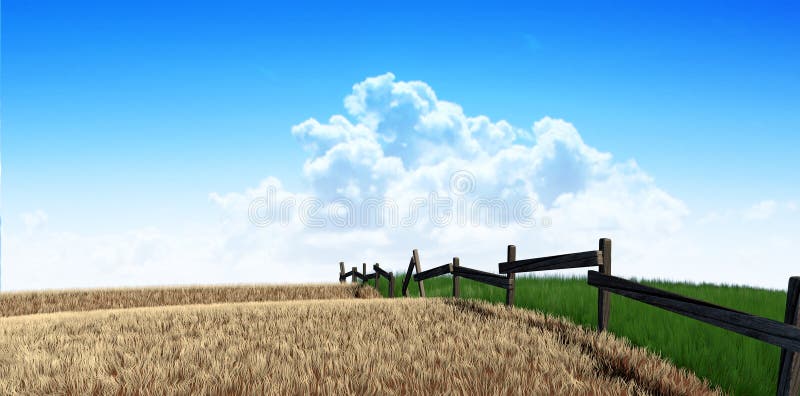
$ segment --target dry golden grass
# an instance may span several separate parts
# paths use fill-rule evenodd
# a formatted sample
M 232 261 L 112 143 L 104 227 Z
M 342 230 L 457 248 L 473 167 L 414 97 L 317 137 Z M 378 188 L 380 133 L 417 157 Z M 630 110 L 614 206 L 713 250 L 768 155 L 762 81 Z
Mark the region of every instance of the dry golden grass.
M 668 394 L 702 395 L 715 393 L 696 377 L 609 335 L 586 331 L 564 320 L 521 309 L 511 309 L 482 302 L 445 299 L 355 299 L 343 300 L 318 300 L 181 306 L 19 316 L 0 319 L 0 394 L 214 394 L 286 395 L 293 394 Z
M 358 297 L 380 297 L 373 288 L 363 288 L 356 284 L 315 284 L 311 285 L 256 285 L 160 287 L 144 288 L 130 288 L 57 290 L 33 292 L 0 292 L 0 317 L 71 311 L 83 311 L 106 309 L 179 305 L 266 301 L 276 301 L 318 299 L 338 299 Z

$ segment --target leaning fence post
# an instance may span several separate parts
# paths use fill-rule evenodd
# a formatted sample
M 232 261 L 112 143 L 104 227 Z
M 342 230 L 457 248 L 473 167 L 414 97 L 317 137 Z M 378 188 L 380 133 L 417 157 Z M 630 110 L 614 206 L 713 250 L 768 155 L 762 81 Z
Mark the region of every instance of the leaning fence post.
M 413 249 L 413 255 L 415 266 L 416 273 L 419 274 L 421 271 L 421 266 L 417 249 Z M 422 280 L 418 281 L 418 282 L 420 297 L 426 297 L 425 292 L 424 285 Z
M 610 296 L 609 292 L 599 288 L 598 293 L 598 333 L 606 330 L 608 325 L 610 310 Z M 601 238 L 599 241 L 599 249 L 602 253 L 602 265 L 599 266 L 599 272 L 606 275 L 611 275 L 611 239 L 605 238 Z
M 414 260 L 414 255 L 412 252 L 412 256 L 409 262 L 409 264 L 404 277 L 401 289 L 401 295 L 404 297 L 408 297 L 408 287 L 415 267 Z
M 460 277 L 458 276 L 454 273 L 453 275 L 453 297 L 458 298 L 460 298 Z M 460 266 L 460 261 L 459 257 L 453 257 L 453 261 L 452 263 L 454 271 L 455 272 L 458 267 Z
M 779 379 L 777 393 L 779 396 L 788 395 L 797 395 L 800 390 L 800 354 L 794 352 L 786 349 L 782 349 L 779 370 Z M 785 323 L 800 327 L 800 312 L 798 312 L 800 295 L 800 277 L 791 277 L 788 285 L 785 315 Z
M 515 295 L 514 291 L 515 287 L 515 273 L 510 271 L 507 275 L 508 279 L 508 288 L 506 291 L 506 306 L 514 306 L 514 299 Z M 507 245 L 507 262 L 514 262 L 516 255 L 516 249 L 515 245 Z
M 389 298 L 394 298 L 395 288 L 395 278 L 393 273 L 391 273 L 389 279 L 389 289 L 388 294 Z
M 342 274 L 343 276 L 345 272 L 344 269 L 344 262 L 341 262 L 339 263 L 340 267 L 340 283 L 345 283 L 346 281 L 346 280 L 342 278 Z
M 353 266 L 355 267 L 352 267 L 352 283 L 356 283 L 356 281 L 357 267 Z

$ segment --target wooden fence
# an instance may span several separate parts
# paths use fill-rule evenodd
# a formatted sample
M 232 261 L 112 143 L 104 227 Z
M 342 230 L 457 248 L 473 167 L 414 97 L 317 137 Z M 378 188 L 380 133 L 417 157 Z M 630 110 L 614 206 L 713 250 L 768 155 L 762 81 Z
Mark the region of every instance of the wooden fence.
M 516 248 L 513 244 L 508 246 L 507 261 L 498 264 L 499 272 L 508 274 L 513 286 L 514 275 L 518 273 L 533 272 L 598 266 L 602 274 L 611 275 L 611 240 L 603 237 L 599 242 L 599 249 L 583 252 L 520 260 L 515 260 Z M 603 331 L 607 328 L 610 312 L 610 298 L 607 291 L 599 290 L 598 295 L 598 331 Z M 513 306 L 513 292 L 508 304 Z
M 527 259 L 516 260 L 516 246 L 508 244 L 506 261 L 498 264 L 498 274 L 461 267 L 459 257 L 453 257 L 452 262 L 422 271 L 418 250 L 414 249 L 402 284 L 402 295 L 408 298 L 408 286 L 412 278 L 418 282 L 420 296 L 425 297 L 424 280 L 450 274 L 453 280 L 453 297 L 460 297 L 460 277 L 471 279 L 486 284 L 506 289 L 506 305 L 514 306 L 515 275 L 519 273 L 590 267 L 598 267 L 599 271 L 588 270 L 587 283 L 598 289 L 598 331 L 605 331 L 608 327 L 610 312 L 610 293 L 616 294 L 639 301 L 780 347 L 781 351 L 777 395 L 798 395 L 800 391 L 800 277 L 793 277 L 789 280 L 784 323 L 698 300 L 648 286 L 611 275 L 611 239 L 604 238 L 599 240 L 598 250 Z M 374 265 L 375 273 L 366 276 L 366 263 L 362 273 L 358 273 L 356 266 L 348 273 L 344 273 L 344 263 L 340 262 L 340 281 L 344 282 L 349 275 L 355 283 L 357 277 L 365 281 L 374 278 L 377 289 L 379 276 L 389 277 L 390 296 L 394 298 L 394 276 Z
M 614 293 L 731 331 L 781 347 L 781 353 L 777 391 L 777 395 L 797 395 L 800 391 L 800 334 L 798 308 L 798 297 L 800 297 L 800 277 L 792 277 L 789 282 L 784 323 L 694 299 L 627 280 L 593 271 L 588 271 L 588 283 L 602 291 Z
M 352 267 L 352 270 L 348 272 L 344 272 L 344 262 L 340 262 L 340 274 L 339 279 L 340 283 L 345 283 L 347 278 L 351 276 L 351 282 L 355 283 L 356 279 L 360 279 L 364 282 L 366 282 L 370 279 L 374 279 L 374 285 L 376 289 L 378 289 L 380 278 L 384 277 L 388 279 L 389 298 L 394 298 L 395 280 L 394 273 L 390 273 L 380 268 L 379 263 L 374 264 L 373 268 L 374 272 L 371 274 L 366 274 L 367 268 L 366 263 L 363 263 L 363 272 L 358 272 L 356 267 Z
M 418 282 L 420 291 L 420 296 L 425 298 L 424 284 L 424 280 L 435 277 L 450 274 L 453 276 L 453 296 L 460 297 L 460 285 L 459 278 L 465 278 L 509 290 L 513 290 L 513 284 L 507 276 L 500 275 L 464 267 L 460 266 L 460 261 L 458 257 L 454 257 L 452 262 L 422 272 L 420 262 L 418 251 L 414 249 L 412 255 L 406 275 L 404 279 L 402 291 L 402 296 L 408 296 L 407 290 L 409 282 L 412 277 L 412 269 L 417 273 L 413 275 L 413 279 Z M 507 300 L 507 303 L 512 302 L 514 300 Z

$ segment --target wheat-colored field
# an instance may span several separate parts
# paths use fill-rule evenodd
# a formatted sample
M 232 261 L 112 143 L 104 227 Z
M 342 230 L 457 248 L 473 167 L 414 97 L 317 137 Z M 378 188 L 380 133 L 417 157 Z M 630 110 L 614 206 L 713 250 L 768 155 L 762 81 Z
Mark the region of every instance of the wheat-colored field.
M 483 302 L 446 299 L 351 299 L 236 303 L 68 312 L 0 318 L 0 394 L 176 394 L 238 394 L 263 395 L 314 394 L 666 394 L 714 394 L 705 383 L 656 357 L 611 336 L 587 331 L 564 320 L 521 309 L 512 309 Z
M 241 302 L 319 299 L 339 299 L 370 296 L 379 297 L 372 288 L 363 287 L 359 284 L 310 284 L 306 285 L 242 285 L 220 286 L 173 286 L 142 288 L 125 288 L 54 290 L 30 292 L 0 292 L 0 317 L 71 311 L 85 311 L 101 309 L 144 307 L 155 307 L 177 305 L 227 303 Z

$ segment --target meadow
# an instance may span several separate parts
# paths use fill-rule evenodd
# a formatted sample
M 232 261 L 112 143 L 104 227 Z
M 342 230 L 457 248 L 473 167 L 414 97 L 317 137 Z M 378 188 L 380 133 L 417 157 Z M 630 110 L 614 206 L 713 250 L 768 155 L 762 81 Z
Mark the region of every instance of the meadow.
M 620 296 L 612 295 L 609 331 L 663 357 L 679 367 L 686 368 L 720 388 L 726 393 L 744 395 L 763 395 L 775 393 L 780 351 L 777 347 Z M 584 327 L 596 329 L 597 319 L 597 289 L 587 285 L 585 277 L 531 277 L 518 275 L 516 281 L 515 306 L 539 311 L 543 313 L 564 317 Z M 783 322 L 786 292 L 744 287 L 637 280 L 644 284 Z M 466 279 L 461 279 L 461 298 L 505 303 L 505 290 L 482 284 Z M 446 276 L 424 280 L 427 297 L 452 296 L 452 278 Z M 411 296 L 418 296 L 418 284 L 412 280 L 408 289 Z M 403 274 L 396 274 L 396 296 L 400 294 Z M 387 295 L 387 283 L 385 279 L 379 284 L 382 295 Z
M 700 395 L 717 393 L 688 371 L 678 369 L 641 348 L 635 348 L 610 334 L 597 334 L 562 319 L 523 309 L 510 310 L 487 302 L 438 298 L 432 299 L 354 298 L 379 296 L 373 289 L 333 286 L 312 295 L 328 294 L 332 289 L 356 291 L 345 298 L 286 300 L 90 310 L 48 313 L 0 317 L 0 394 L 125 395 L 152 394 L 234 394 L 271 395 L 300 394 L 447 394 Z M 130 297 L 137 292 L 129 289 L 125 295 Z

